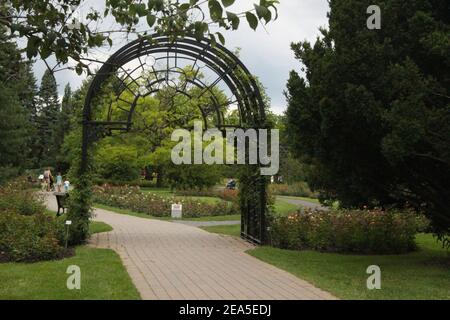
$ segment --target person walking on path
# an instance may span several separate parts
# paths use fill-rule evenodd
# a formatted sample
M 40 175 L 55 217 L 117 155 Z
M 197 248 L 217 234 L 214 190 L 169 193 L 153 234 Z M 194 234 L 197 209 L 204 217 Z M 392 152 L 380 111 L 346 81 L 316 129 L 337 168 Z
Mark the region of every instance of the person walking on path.
M 70 187 L 70 183 L 67 179 L 65 182 L 64 180 L 64 192 L 68 192 Z
M 44 180 L 46 185 L 46 189 L 48 193 L 49 192 L 51 188 L 51 181 L 52 177 L 50 168 L 47 168 L 44 172 Z
M 60 172 L 59 172 L 56 178 L 56 182 L 57 192 L 60 193 L 61 193 L 62 185 L 63 184 L 62 180 L 62 176 Z

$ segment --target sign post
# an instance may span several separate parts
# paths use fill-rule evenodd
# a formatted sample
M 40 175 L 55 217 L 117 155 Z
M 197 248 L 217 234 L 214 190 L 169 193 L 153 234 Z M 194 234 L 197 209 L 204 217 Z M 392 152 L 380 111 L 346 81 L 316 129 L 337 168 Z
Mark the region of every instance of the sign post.
M 69 228 L 72 223 L 72 221 L 68 220 L 65 222 L 66 228 L 66 237 L 65 246 L 65 250 L 67 250 L 68 245 L 69 229 Z
M 182 204 L 172 204 L 172 206 L 171 215 L 172 219 L 182 219 Z

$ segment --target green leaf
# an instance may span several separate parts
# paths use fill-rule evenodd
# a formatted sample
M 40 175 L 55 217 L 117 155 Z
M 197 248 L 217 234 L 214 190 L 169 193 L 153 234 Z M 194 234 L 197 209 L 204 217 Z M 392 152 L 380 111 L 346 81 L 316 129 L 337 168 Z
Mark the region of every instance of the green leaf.
M 57 35 L 54 31 L 50 31 L 47 35 L 47 43 L 52 44 L 53 44 L 57 37 Z
M 179 10 L 183 12 L 187 12 L 191 7 L 192 6 L 188 3 L 184 3 L 180 5 Z
M 137 4 L 136 7 L 136 11 L 139 17 L 143 17 L 147 15 L 147 10 L 145 4 Z
M 206 32 L 208 31 L 208 24 L 199 21 L 195 23 L 194 26 L 195 31 L 194 31 L 196 39 L 199 40 L 201 40 Z
M 147 16 L 147 22 L 149 26 L 149 27 L 153 27 L 156 22 L 157 18 L 155 15 L 149 14 Z
M 154 0 L 155 2 L 155 9 L 158 11 L 162 11 L 164 8 L 164 0 Z
M 225 45 L 225 37 L 219 32 L 216 33 L 218 37 L 221 44 L 224 45 Z
M 256 10 L 257 15 L 259 19 L 265 19 L 270 12 L 266 7 L 255 4 L 254 5 L 254 6 Z
M 210 34 L 211 45 L 214 47 L 216 46 L 217 42 L 216 38 L 214 34 Z
M 240 23 L 240 19 L 236 14 L 226 11 L 227 19 L 228 19 L 232 26 L 233 30 L 237 30 L 239 27 Z
M 253 30 L 256 30 L 258 26 L 258 20 L 256 16 L 252 13 L 251 12 L 247 12 L 246 14 L 246 18 L 250 26 Z
M 222 0 L 222 4 L 226 7 L 228 7 L 234 4 L 235 2 L 235 0 Z
M 216 0 L 209 0 L 208 4 L 210 12 L 211 17 L 214 22 L 216 22 L 222 18 L 223 13 L 223 9 L 220 3 Z
M 189 4 L 192 6 L 198 5 L 196 4 L 200 1 L 198 0 L 190 0 Z
M 41 42 L 41 39 L 35 36 L 30 36 L 28 40 L 26 52 L 27 53 L 27 57 L 30 59 L 36 56 L 37 56 L 40 42 Z
M 46 44 L 44 46 L 43 44 L 41 51 L 40 50 L 40 55 L 41 59 L 45 60 L 46 59 L 52 54 L 52 51 L 50 50 L 50 46 Z
M 164 8 L 164 1 L 162 0 L 149 0 L 148 3 L 148 8 L 149 10 L 162 11 Z
M 275 16 L 274 20 L 276 20 L 278 17 L 278 10 L 276 6 L 277 4 L 278 6 L 279 2 L 278 0 L 261 0 L 260 3 L 260 5 L 265 7 L 269 10 L 270 14 L 270 18 L 272 18 L 272 13 L 270 12 L 270 8 L 273 8 L 275 12 Z M 267 22 L 267 19 L 266 20 Z
M 79 75 L 81 75 L 83 72 L 83 68 L 81 64 L 78 64 L 75 68 L 76 73 Z

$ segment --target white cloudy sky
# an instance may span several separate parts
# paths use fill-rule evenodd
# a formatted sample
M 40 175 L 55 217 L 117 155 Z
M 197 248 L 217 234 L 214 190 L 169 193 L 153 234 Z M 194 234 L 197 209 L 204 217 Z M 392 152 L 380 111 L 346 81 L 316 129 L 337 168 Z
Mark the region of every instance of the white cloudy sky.
M 327 0 L 281 0 L 279 7 L 279 19 L 263 28 L 259 28 L 256 32 L 243 23 L 238 31 L 226 33 L 226 46 L 231 49 L 241 47 L 241 53 L 240 58 L 253 74 L 259 77 L 272 100 L 272 108 L 274 112 L 281 113 L 286 109 L 286 103 L 283 93 L 289 73 L 293 69 L 300 70 L 300 63 L 294 57 L 290 47 L 291 43 L 305 40 L 314 41 L 319 34 L 318 27 L 327 26 L 327 13 L 329 8 Z M 78 88 L 84 77 L 77 76 L 74 71 L 61 71 L 56 74 L 60 95 L 62 95 L 65 84 L 69 83 L 74 88 Z M 249 8 L 255 0 L 238 0 L 235 9 L 237 13 L 242 8 Z M 35 65 L 35 71 L 38 79 L 42 76 L 45 66 L 39 60 Z M 96 8 L 101 1 L 87 0 L 87 7 L 93 2 Z M 115 50 L 103 50 L 103 54 L 110 54 Z

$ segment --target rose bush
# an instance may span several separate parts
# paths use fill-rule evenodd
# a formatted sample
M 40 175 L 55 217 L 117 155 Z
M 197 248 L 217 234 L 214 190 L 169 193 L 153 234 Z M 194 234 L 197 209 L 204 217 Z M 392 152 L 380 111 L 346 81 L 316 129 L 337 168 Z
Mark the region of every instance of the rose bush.
M 205 189 L 199 190 L 191 189 L 187 189 L 185 190 L 178 190 L 177 189 L 176 194 L 180 196 L 197 196 L 212 197 L 216 197 L 221 199 L 225 201 L 236 202 L 238 201 L 238 191 L 236 190 L 225 189 L 221 190 L 215 190 Z
M 61 258 L 65 254 L 63 246 L 64 242 L 64 222 L 60 220 L 45 214 L 45 206 L 42 198 L 34 191 L 29 189 L 27 183 L 23 180 L 19 179 L 0 187 L 0 262 L 31 262 Z
M 33 190 L 29 188 L 29 184 L 23 179 L 18 179 L 5 184 L 0 187 L 0 212 L 8 211 L 23 215 L 33 215 L 39 213 L 43 213 L 45 209 L 45 206 L 43 202 L 42 196 Z
M 15 213 L 3 212 L 0 215 L 0 261 L 5 262 L 31 262 L 56 259 L 64 257 L 64 249 L 62 245 L 64 242 L 64 228 L 62 222 L 52 217 L 47 216 L 41 213 L 30 216 L 26 216 Z
M 146 214 L 150 216 L 159 217 L 169 217 L 171 214 L 171 205 L 175 203 L 181 203 L 183 206 L 183 217 L 192 218 L 207 216 L 214 216 L 239 214 L 239 210 L 236 204 L 223 201 L 213 204 L 197 201 L 189 198 L 180 200 L 173 197 L 164 197 L 148 192 L 142 192 L 139 187 L 127 186 L 117 187 L 115 186 L 105 185 L 94 187 L 93 198 L 94 202 L 101 204 Z
M 270 218 L 272 245 L 283 249 L 304 250 L 314 250 L 330 252 L 373 254 L 396 254 L 409 252 L 416 249 L 415 238 L 416 233 L 426 230 L 428 222 L 424 216 L 411 212 L 406 212 L 375 210 L 366 211 L 361 210 L 343 211 L 334 210 L 326 211 L 310 211 L 306 210 L 287 216 L 275 216 Z

